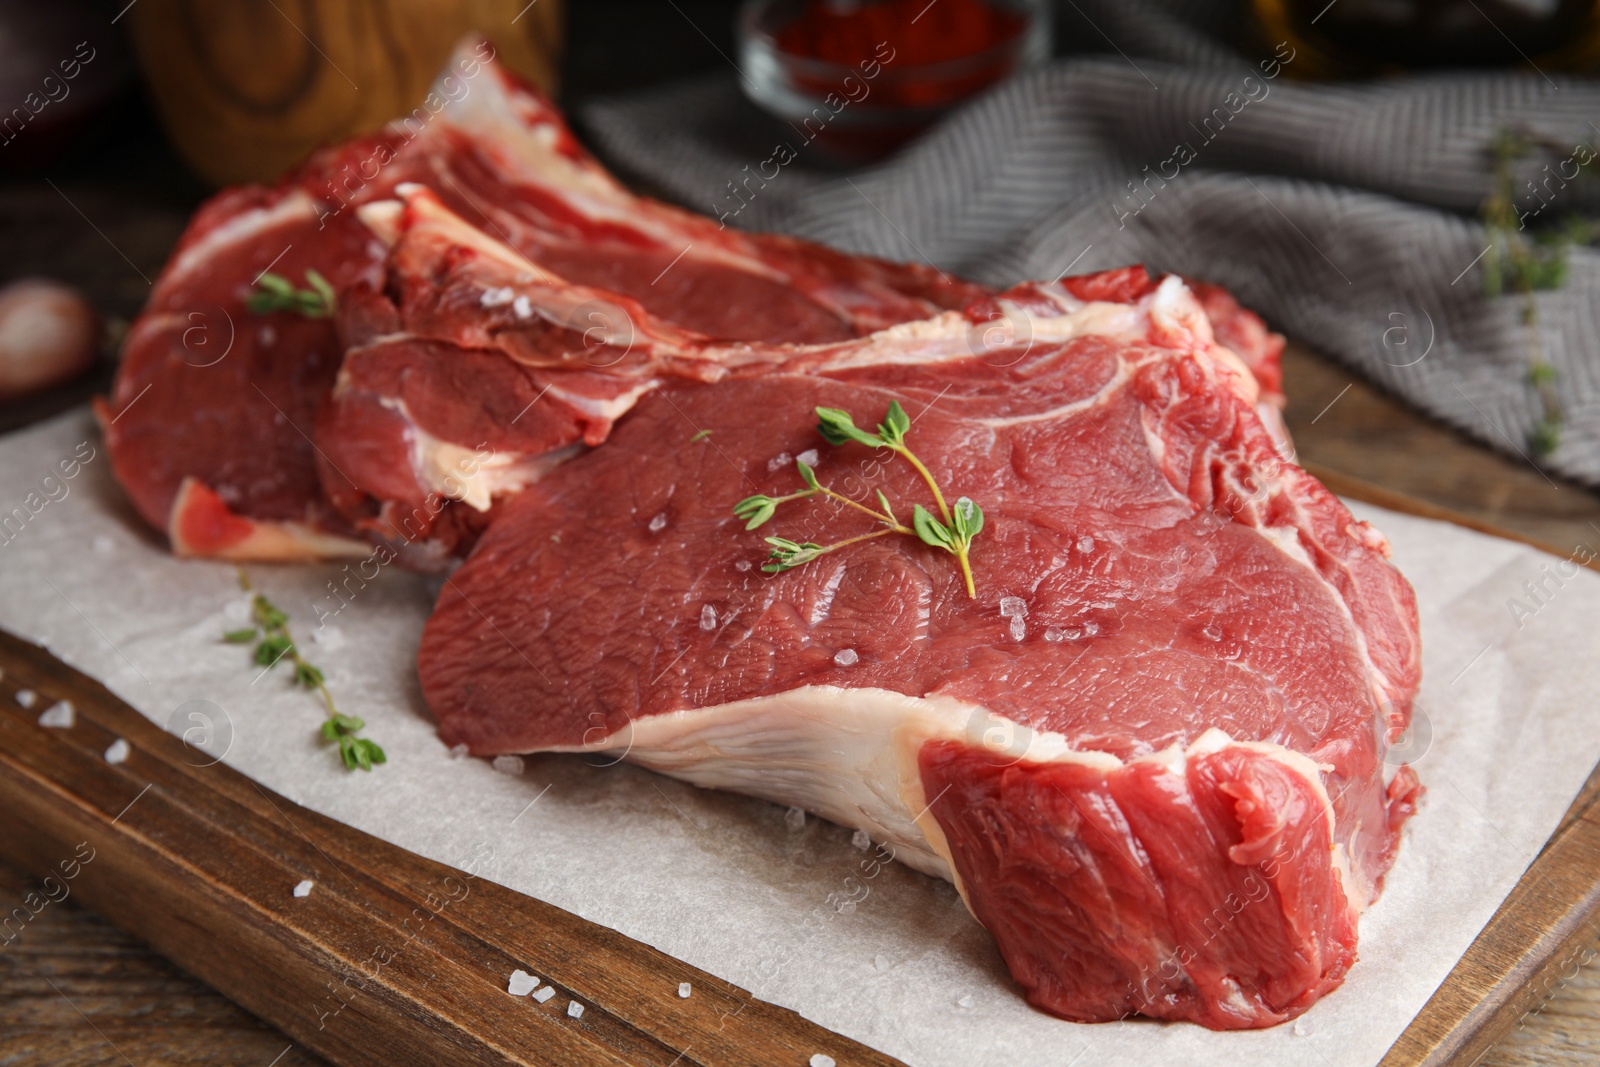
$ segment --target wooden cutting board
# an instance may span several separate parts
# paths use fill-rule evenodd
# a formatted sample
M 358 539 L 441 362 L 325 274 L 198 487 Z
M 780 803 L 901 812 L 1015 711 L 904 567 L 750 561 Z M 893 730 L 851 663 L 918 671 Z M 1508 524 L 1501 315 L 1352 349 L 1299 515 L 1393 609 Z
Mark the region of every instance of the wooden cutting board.
M 67 891 L 308 1048 L 339 1065 L 517 1065 L 644 1064 L 665 1067 L 804 1064 L 819 1052 L 844 1065 L 891 1065 L 893 1060 L 634 940 L 534 899 L 418 856 L 293 804 L 166 733 L 99 685 L 30 643 L 0 632 L 0 852 L 39 877 L 39 888 L 10 919 L 15 930 Z M 1597 770 L 1551 840 L 1451 974 L 1382 1061 L 1382 1067 L 1470 1064 L 1544 998 L 1600 933 L 1600 774 Z M 1314 470 L 1335 492 L 1397 510 L 1485 527 L 1332 472 Z M 505 995 L 506 978 L 521 967 L 556 991 L 544 1002 Z M 74 702 L 77 720 L 70 729 L 40 729 L 38 713 L 61 698 Z M 103 754 L 120 737 L 131 746 L 125 763 L 109 764 Z M 27 709 L 15 697 L 24 688 L 38 695 Z M 292 892 L 305 879 L 314 883 L 307 897 Z

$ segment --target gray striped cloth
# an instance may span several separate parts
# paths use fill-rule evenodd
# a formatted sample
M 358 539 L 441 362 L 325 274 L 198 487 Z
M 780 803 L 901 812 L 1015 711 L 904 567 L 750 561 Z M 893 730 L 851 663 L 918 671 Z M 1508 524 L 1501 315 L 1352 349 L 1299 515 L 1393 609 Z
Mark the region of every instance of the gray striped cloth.
M 1491 185 L 1491 143 L 1501 130 L 1520 130 L 1557 145 L 1600 150 L 1600 85 L 1551 72 L 1440 73 L 1361 83 L 1293 82 L 1271 52 L 1242 56 L 1193 26 L 1216 12 L 1203 0 L 1064 0 L 1060 30 L 1111 44 L 1105 54 L 1071 55 L 1024 75 L 967 106 L 888 162 L 851 172 L 825 168 L 792 130 L 763 117 L 742 95 L 735 70 L 639 96 L 591 103 L 578 116 L 600 154 L 620 171 L 693 209 L 745 228 L 793 233 L 854 252 L 926 263 L 995 286 L 1135 263 L 1221 283 L 1273 325 L 1479 440 L 1600 487 L 1600 255 L 1587 246 L 1572 250 L 1566 285 L 1538 295 L 1537 338 L 1554 369 L 1565 419 L 1558 448 L 1538 458 L 1527 443 L 1544 409 L 1526 375 L 1531 342 L 1517 297 L 1485 297 L 1482 256 L 1490 241 L 1476 214 Z M 1525 185 L 1520 209 L 1543 207 L 1535 224 L 1572 212 L 1600 211 L 1600 182 L 1548 180 L 1566 152 L 1527 162 L 1543 198 Z M 771 181 L 743 181 L 740 200 L 729 185 L 760 171 L 781 139 L 799 150 Z

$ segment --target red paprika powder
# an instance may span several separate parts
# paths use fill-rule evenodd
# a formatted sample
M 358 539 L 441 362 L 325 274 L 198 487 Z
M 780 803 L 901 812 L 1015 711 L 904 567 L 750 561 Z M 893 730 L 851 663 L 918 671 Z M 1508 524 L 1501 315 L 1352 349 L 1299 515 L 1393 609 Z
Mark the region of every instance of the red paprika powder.
M 1018 49 L 1007 48 L 1028 30 L 1030 17 L 1016 6 L 992 0 L 807 0 L 797 15 L 773 35 L 777 50 L 803 60 L 817 60 L 849 67 L 886 55 L 885 44 L 893 55 L 882 66 L 893 75 L 874 84 L 875 106 L 934 107 L 952 103 L 1007 76 L 1018 64 Z M 807 87 L 824 91 L 833 88 L 808 75 L 796 80 L 816 83 Z

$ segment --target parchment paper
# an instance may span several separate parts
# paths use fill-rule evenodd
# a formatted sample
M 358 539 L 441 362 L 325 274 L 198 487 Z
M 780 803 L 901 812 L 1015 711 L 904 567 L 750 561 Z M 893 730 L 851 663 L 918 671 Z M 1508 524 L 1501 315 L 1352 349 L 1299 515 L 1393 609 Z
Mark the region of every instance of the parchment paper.
M 1360 961 L 1344 984 L 1297 1023 L 1255 1033 L 1212 1033 L 1192 1025 L 1137 1021 L 1089 1026 L 1066 1023 L 1029 1009 L 1009 980 L 990 940 L 947 885 L 891 863 L 869 877 L 875 852 L 854 847 L 851 831 L 747 798 L 703 791 L 625 765 L 593 767 L 579 757 L 531 757 L 520 775 L 501 774 L 484 761 L 453 758 L 435 737 L 414 681 L 413 654 L 434 593 L 431 582 L 390 568 L 336 599 L 328 583 L 348 577 L 338 566 L 250 568 L 254 583 L 290 614 L 298 635 L 347 711 L 365 716 L 391 761 L 371 774 L 345 772 L 315 737 L 321 707 L 280 668 L 259 678 L 248 649 L 218 640 L 246 616 L 232 566 L 172 559 L 122 501 L 91 419 L 80 410 L 0 441 L 0 521 L 20 507 L 30 516 L 0 533 L 0 626 L 37 641 L 176 733 L 195 724 L 179 707 L 198 699 L 222 708 L 211 748 L 238 770 L 303 804 L 428 857 L 454 865 L 493 854 L 479 873 L 648 943 L 917 1067 L 1047 1064 L 1373 1065 L 1417 1012 L 1534 857 L 1600 756 L 1594 694 L 1600 693 L 1600 576 L 1527 548 L 1451 526 L 1356 505 L 1393 540 L 1395 561 L 1418 588 L 1426 669 L 1411 757 L 1429 791 L 1380 900 L 1361 921 Z M 59 462 L 95 450 L 73 479 L 61 477 Z M 1523 583 L 1544 583 L 1537 603 Z

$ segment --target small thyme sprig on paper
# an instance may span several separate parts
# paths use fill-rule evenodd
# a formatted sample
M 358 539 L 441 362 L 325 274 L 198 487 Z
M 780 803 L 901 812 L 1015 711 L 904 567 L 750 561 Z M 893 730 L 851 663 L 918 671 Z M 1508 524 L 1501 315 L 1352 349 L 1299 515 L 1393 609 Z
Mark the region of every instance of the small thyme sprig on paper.
M 746 530 L 755 530 L 771 519 L 783 503 L 821 495 L 871 516 L 882 528 L 826 545 L 773 536 L 765 539 L 771 550 L 763 572 L 779 573 L 856 543 L 892 534 L 913 535 L 929 545 L 952 553 L 958 561 L 969 597 L 976 597 L 969 556 L 972 540 L 983 530 L 982 508 L 965 496 L 958 499 L 953 508 L 948 506 L 939 485 L 922 461 L 904 444 L 911 422 L 897 400 L 891 403 L 875 434 L 858 429 L 849 413 L 836 408 L 816 407 L 819 433 L 835 447 L 852 441 L 874 448 L 887 448 L 910 463 L 930 489 L 941 518 L 937 518 L 919 503 L 914 505 L 910 527 L 900 521 L 882 490 L 875 491 L 881 511 L 860 503 L 819 483 L 813 468 L 803 461 L 795 463 L 807 488 L 778 498 L 758 493 L 739 502 L 732 511 L 737 518 L 746 520 Z
M 288 659 L 294 668 L 294 680 L 297 685 L 318 692 L 325 706 L 327 717 L 320 729 L 323 739 L 338 746 L 341 759 L 347 769 L 370 771 L 373 765 L 386 763 L 386 754 L 376 742 L 357 736 L 366 724 L 360 719 L 337 711 L 322 670 L 304 659 L 288 628 L 288 616 L 269 601 L 263 593 L 256 592 L 242 569 L 238 574 L 241 588 L 252 593 L 252 627 L 225 632 L 222 640 L 235 644 L 255 643 L 254 658 L 256 663 L 270 671 L 280 660 Z
M 316 269 L 307 269 L 304 276 L 310 288 L 297 290 L 288 279 L 273 273 L 263 273 L 257 281 L 258 289 L 249 296 L 248 305 L 250 311 L 258 315 L 278 311 L 294 312 L 308 318 L 324 318 L 332 315 L 336 306 L 336 294 L 330 283 Z

